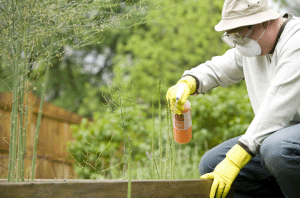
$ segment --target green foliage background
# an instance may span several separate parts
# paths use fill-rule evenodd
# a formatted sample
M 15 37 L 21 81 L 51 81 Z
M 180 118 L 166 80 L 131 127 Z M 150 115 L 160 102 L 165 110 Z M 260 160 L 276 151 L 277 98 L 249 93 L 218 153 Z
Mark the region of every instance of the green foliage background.
M 226 88 L 215 88 L 207 94 L 203 96 L 190 96 L 189 99 L 191 101 L 193 125 L 192 124 L 193 138 L 189 143 L 182 145 L 175 143 L 176 151 L 177 152 L 175 178 L 178 179 L 199 179 L 198 167 L 201 157 L 206 151 L 228 139 L 238 136 L 244 133 L 249 125 L 253 117 L 252 111 L 247 94 L 244 83 Z M 74 126 L 74 136 L 77 140 L 72 142 L 69 147 L 73 157 L 78 163 L 75 164 L 75 169 L 81 178 L 108 178 L 113 179 L 122 177 L 123 148 L 124 148 L 122 120 L 119 107 L 113 112 L 106 112 L 101 114 L 101 118 L 94 122 L 89 122 L 86 120 L 79 126 Z M 133 169 L 133 179 L 154 179 L 158 178 L 159 174 L 151 172 L 152 168 L 151 143 L 152 131 L 154 127 L 155 144 L 154 145 L 155 153 L 154 158 L 157 163 L 160 157 L 158 150 L 159 145 L 158 139 L 160 127 L 157 113 L 153 126 L 152 118 L 147 118 L 147 113 L 152 109 L 144 105 L 134 103 L 132 107 L 127 107 L 123 109 L 125 122 L 124 129 L 129 136 L 132 137 L 132 157 L 134 162 Z M 167 134 L 172 128 L 166 117 L 166 108 L 161 113 L 163 118 L 161 122 L 163 135 L 163 149 L 167 144 Z M 166 164 L 166 151 L 163 152 L 163 160 Z
M 132 145 L 132 151 L 125 150 L 127 156 L 132 156 L 133 179 L 153 179 L 162 178 L 159 162 L 159 133 L 162 132 L 163 161 L 166 174 L 165 178 L 171 178 L 167 168 L 168 136 L 172 131 L 168 115 L 165 97 L 167 90 L 179 80 L 183 72 L 196 66 L 217 55 L 222 55 L 228 48 L 221 39 L 222 33 L 214 31 L 214 26 L 220 21 L 223 1 L 215 0 L 157 0 L 123 1 L 119 0 L 97 1 L 78 0 L 67 2 L 60 1 L 55 5 L 51 0 L 40 3 L 25 17 L 31 28 L 25 29 L 23 38 L 27 38 L 24 47 L 29 50 L 25 59 L 20 53 L 18 58 L 30 67 L 28 75 L 31 81 L 31 91 L 38 95 L 42 93 L 40 89 L 44 79 L 46 53 L 49 46 L 50 35 L 55 34 L 55 53 L 52 55 L 49 86 L 46 97 L 49 102 L 93 120 L 93 123 L 85 119 L 80 126 L 74 126 L 74 141 L 69 144 L 70 155 L 76 162 L 73 167 L 80 178 L 105 178 L 118 179 L 123 177 L 124 149 L 125 142 Z M 215 88 L 205 95 L 191 96 L 193 127 L 193 139 L 189 144 L 181 145 L 175 143 L 176 151 L 175 179 L 199 179 L 198 165 L 204 152 L 226 140 L 244 133 L 253 117 L 244 82 L 227 88 Z M 9 44 L 15 44 L 12 39 L 8 43 L 1 39 L 1 91 L 11 91 L 6 87 L 11 87 L 11 72 L 8 66 Z M 92 53 L 105 55 L 104 65 L 94 73 L 85 71 L 84 57 Z M 4 38 L 12 38 L 9 24 L 2 31 Z M 155 139 L 153 156 L 151 152 L 153 130 Z M 156 163 L 156 168 L 152 172 L 152 158 Z M 53 23 L 57 25 L 57 32 L 52 29 Z M 5 15 L 0 15 L 1 19 L 5 20 Z M 39 15 L 33 22 L 29 20 Z M 37 34 L 30 34 L 34 29 Z M 31 8 L 25 6 L 24 11 Z M 161 79 L 161 88 L 158 87 Z
M 171 127 L 167 120 L 166 111 L 165 95 L 168 88 L 177 82 L 184 70 L 192 68 L 216 55 L 222 55 L 228 48 L 220 39 L 222 33 L 214 32 L 214 25 L 219 22 L 223 2 L 213 0 L 207 1 L 174 1 L 166 0 L 159 3 L 160 9 L 150 10 L 144 24 L 133 26 L 129 37 L 124 41 L 118 42 L 114 59 L 114 72 L 115 76 L 109 90 L 105 87 L 95 88 L 88 87 L 90 95 L 84 99 L 91 109 L 100 107 L 99 95 L 108 97 L 111 101 L 107 103 L 114 107 L 109 112 L 105 111 L 98 114 L 97 122 L 82 125 L 75 128 L 75 137 L 81 137 L 96 127 L 99 131 L 98 140 L 79 139 L 70 148 L 74 158 L 80 163 L 75 165 L 80 172 L 80 176 L 84 178 L 121 178 L 121 169 L 122 155 L 117 157 L 111 153 L 122 153 L 122 130 L 124 129 L 132 139 L 133 150 L 132 155 L 133 161 L 137 162 L 134 166 L 136 179 L 155 179 L 159 175 L 155 173 L 149 173 L 151 166 L 151 131 L 154 127 L 156 141 L 154 145 L 156 162 L 160 158 L 158 150 L 159 144 L 158 137 L 161 122 L 163 136 L 163 149 L 167 143 L 167 134 Z M 253 117 L 252 111 L 247 94 L 244 83 L 226 88 L 217 88 L 202 96 L 191 96 L 193 123 L 193 138 L 191 142 L 185 145 L 176 144 L 177 155 L 175 179 L 199 179 L 198 166 L 201 155 L 207 150 L 230 138 L 243 134 L 246 130 Z M 124 110 L 125 127 L 120 126 L 122 122 L 120 114 L 119 92 L 128 94 L 124 100 L 129 102 Z M 82 158 L 88 159 L 90 155 L 98 156 L 98 161 L 93 158 L 92 162 L 100 162 L 95 166 L 90 167 Z M 158 97 L 158 81 L 162 79 L 161 93 Z M 160 112 L 158 111 L 159 99 L 164 110 Z M 153 127 L 151 115 L 154 111 L 155 123 Z M 92 151 L 87 151 L 86 146 L 92 142 L 93 146 L 88 147 Z M 99 153 L 99 147 L 108 147 Z M 109 134 L 105 141 L 100 139 Z M 160 123 L 159 119 L 159 113 L 163 117 Z M 155 107 L 150 107 L 153 100 Z M 105 164 L 101 163 L 101 159 L 107 162 Z M 81 154 L 79 158 L 75 153 Z M 105 127 L 111 127 L 110 131 Z M 162 154 L 166 157 L 166 151 Z

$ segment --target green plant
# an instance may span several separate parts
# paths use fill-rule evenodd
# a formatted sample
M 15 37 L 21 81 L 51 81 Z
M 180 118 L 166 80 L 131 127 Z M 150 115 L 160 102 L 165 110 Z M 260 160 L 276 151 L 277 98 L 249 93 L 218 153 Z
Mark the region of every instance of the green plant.
M 48 80 L 55 80 L 58 74 L 63 73 L 67 73 L 69 78 L 74 79 L 70 65 L 71 64 L 67 64 L 67 72 L 60 72 L 59 70 L 51 71 L 50 66 L 53 68 L 59 63 L 63 62 L 61 58 L 68 47 L 72 49 L 85 49 L 85 46 L 96 46 L 103 40 L 101 37 L 105 28 L 118 26 L 117 24 L 127 20 L 133 16 L 138 16 L 140 8 L 131 4 L 137 1 L 126 2 L 120 1 L 110 0 L 103 2 L 86 0 L 72 1 L 53 1 L 49 0 L 41 1 L 30 0 L 26 1 L 11 0 L 11 1 L 0 1 L 0 31 L 1 35 L 0 44 L 0 60 L 1 68 L 0 72 L 1 82 L 0 91 L 13 91 L 13 100 L 11 122 L 10 147 L 9 152 L 9 168 L 8 181 L 24 181 L 24 163 L 26 136 L 26 110 L 24 113 L 24 96 L 27 92 L 31 91 L 41 96 L 40 107 L 35 137 L 35 142 L 33 154 L 32 165 L 31 180 L 34 179 L 37 148 L 39 129 L 44 98 L 45 97 Z M 80 95 L 80 89 L 67 95 L 72 98 L 75 94 Z M 55 74 L 55 78 L 49 78 L 49 74 Z M 140 19 L 134 18 L 130 25 Z M 76 83 L 71 84 L 72 88 L 76 87 Z M 126 8 L 126 11 L 122 12 L 122 6 Z M 84 79 L 88 78 L 84 75 Z M 25 127 L 23 125 L 25 119 Z
M 152 162 L 152 173 L 150 177 L 159 179 L 166 178 L 171 178 L 171 174 L 167 172 L 172 165 L 172 150 L 172 143 L 170 133 L 170 126 L 162 135 L 162 125 L 168 125 L 170 122 L 170 115 L 162 123 L 161 118 L 165 116 L 166 110 L 162 111 L 160 104 L 158 115 L 154 116 L 154 112 L 152 118 L 147 116 L 149 106 L 140 104 L 130 98 L 126 93 L 126 85 L 122 83 L 122 87 L 111 88 L 111 90 L 118 89 L 119 103 L 110 102 L 111 106 L 101 113 L 96 115 L 94 123 L 84 120 L 80 126 L 73 126 L 75 140 L 70 144 L 69 149 L 73 158 L 75 159 L 75 170 L 77 170 L 81 178 L 107 178 L 120 177 L 120 167 L 116 167 L 111 161 L 119 165 L 123 164 L 123 173 L 122 177 L 125 179 L 125 161 L 127 157 L 132 158 L 129 162 L 137 161 L 144 166 L 151 165 L 147 161 L 147 153 L 152 146 L 152 156 L 149 158 Z M 126 142 L 129 142 L 130 151 L 126 151 L 125 146 Z M 159 150 L 159 158 L 156 158 L 156 149 Z M 127 166 L 136 167 L 136 165 L 129 164 Z M 130 178 L 131 168 L 128 173 Z M 166 160 L 162 157 L 166 155 Z M 160 87 L 158 93 L 160 96 Z M 162 148 L 166 148 L 165 152 Z M 151 109 L 154 110 L 154 105 Z M 150 130 L 153 133 L 150 135 Z M 155 139 L 159 141 L 154 142 Z M 146 136 L 152 137 L 151 139 Z M 122 152 L 124 155 L 120 155 Z
M 73 126 L 74 135 L 75 141 L 71 143 L 69 149 L 76 162 L 75 167 L 75 171 L 80 169 L 79 174 L 81 178 L 96 178 L 101 177 L 101 175 L 112 179 L 113 174 L 109 168 L 113 167 L 119 171 L 122 170 L 121 166 L 124 161 L 124 144 L 125 146 L 123 130 L 127 132 L 134 131 L 132 134 L 132 143 L 133 160 L 140 160 L 144 152 L 151 147 L 144 143 L 137 143 L 135 139 L 145 133 L 146 128 L 138 124 L 138 120 L 132 119 L 135 117 L 139 117 L 145 107 L 141 106 L 136 106 L 135 108 L 131 107 L 123 107 L 124 121 L 124 129 L 122 125 L 122 119 L 120 115 L 120 108 L 114 113 L 109 111 L 101 113 L 101 117 L 96 118 L 95 122 L 91 122 L 85 119 L 80 126 Z M 119 177 L 124 174 L 119 174 L 118 179 Z M 112 161 L 116 164 L 111 164 Z
M 160 109 L 152 103 L 152 117 L 148 115 L 150 105 L 142 105 L 133 100 L 122 106 L 123 110 L 124 128 L 131 136 L 130 144 L 132 145 L 131 177 L 135 179 L 199 179 L 198 168 L 201 157 L 204 152 L 226 140 L 244 133 L 249 125 L 254 116 L 251 107 L 244 82 L 240 84 L 231 86 L 227 88 L 216 88 L 210 91 L 206 95 L 200 96 L 190 96 L 189 99 L 192 105 L 193 133 L 193 139 L 187 144 L 181 145 L 174 142 L 171 129 L 171 119 L 166 107 L 161 109 L 162 137 L 162 157 L 159 147 L 159 134 L 160 128 L 159 119 L 159 115 L 155 113 L 155 108 Z M 108 111 L 102 112 L 101 116 L 95 117 L 94 122 L 89 122 L 86 120 L 79 126 L 74 128 L 74 141 L 69 147 L 73 157 L 77 161 L 74 165 L 77 173 L 82 178 L 98 178 L 117 179 L 122 177 L 123 150 L 124 146 L 122 122 L 119 108 L 115 108 L 114 112 Z M 160 164 L 161 159 L 163 166 L 161 171 Z M 101 166 L 102 161 L 108 162 Z M 126 179 L 129 173 L 126 173 Z
M 46 71 L 44 83 L 43 84 L 42 95 L 40 103 L 38 118 L 37 123 L 35 135 L 34 150 L 33 149 L 32 166 L 31 177 L 31 181 L 34 181 L 35 173 L 35 169 L 37 153 L 38 140 L 39 134 L 39 130 L 41 122 L 43 106 L 44 98 L 48 82 L 50 66 L 52 54 L 53 52 L 54 36 L 52 36 L 50 44 L 50 48 L 48 56 L 48 62 L 46 67 Z M 54 35 L 55 31 L 55 29 L 53 33 Z
M 239 84 L 225 88 L 219 87 L 208 92 L 207 94 L 189 98 L 192 106 L 193 132 L 193 138 L 191 142 L 191 146 L 197 143 L 202 151 L 205 151 L 231 138 L 241 135 L 245 133 L 254 116 L 247 92 L 244 81 Z

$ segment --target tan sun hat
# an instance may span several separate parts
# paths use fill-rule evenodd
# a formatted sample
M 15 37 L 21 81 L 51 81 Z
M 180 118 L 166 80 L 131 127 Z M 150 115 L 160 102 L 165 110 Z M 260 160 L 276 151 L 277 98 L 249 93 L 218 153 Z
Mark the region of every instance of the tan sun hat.
M 267 0 L 225 0 L 222 12 L 222 19 L 215 27 L 215 31 L 223 31 L 233 29 L 239 27 L 257 24 L 261 23 L 265 21 L 276 19 L 280 17 L 280 14 L 276 12 L 269 8 Z

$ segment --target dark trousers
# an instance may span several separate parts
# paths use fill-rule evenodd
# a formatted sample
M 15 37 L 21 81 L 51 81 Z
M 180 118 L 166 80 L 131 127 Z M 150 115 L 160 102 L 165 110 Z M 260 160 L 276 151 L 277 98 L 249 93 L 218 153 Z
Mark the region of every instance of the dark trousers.
M 300 124 L 298 124 L 293 126 L 282 129 L 274 133 L 266 138 L 261 145 L 260 152 L 244 167 L 241 170 L 235 181 L 235 198 L 260 198 L 258 197 L 267 198 L 284 198 L 282 197 L 291 198 L 295 198 L 300 197 Z M 216 166 L 224 159 L 226 154 L 238 141 L 239 137 L 236 137 L 225 142 L 211 149 L 202 157 L 199 167 L 200 174 L 202 175 L 213 171 Z

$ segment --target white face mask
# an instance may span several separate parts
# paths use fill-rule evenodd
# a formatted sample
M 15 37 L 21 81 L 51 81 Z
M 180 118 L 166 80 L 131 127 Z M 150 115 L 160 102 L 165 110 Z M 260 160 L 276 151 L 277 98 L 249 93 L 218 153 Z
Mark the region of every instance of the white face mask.
M 245 45 L 243 46 L 236 44 L 236 48 L 243 56 L 250 57 L 258 56 L 262 54 L 262 50 L 260 46 L 257 41 L 259 41 L 261 37 L 262 37 L 266 30 L 265 30 L 256 42 L 255 40 L 249 38 L 245 38 Z

